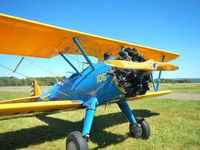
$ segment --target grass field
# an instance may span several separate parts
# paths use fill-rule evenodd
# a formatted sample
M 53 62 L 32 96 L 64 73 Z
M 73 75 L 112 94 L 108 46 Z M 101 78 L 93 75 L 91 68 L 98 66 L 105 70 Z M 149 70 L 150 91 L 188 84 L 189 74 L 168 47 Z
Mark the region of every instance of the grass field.
M 170 83 L 161 83 L 159 89 L 160 90 L 170 90 L 177 93 L 199 93 L 200 95 L 200 83 L 174 83 L 176 84 Z M 151 89 L 153 90 L 153 85 L 151 85 Z
M 89 144 L 89 148 L 93 150 L 99 149 L 112 150 L 128 150 L 137 149 L 141 150 L 145 149 L 149 150 L 153 149 L 176 150 L 187 150 L 189 149 L 200 150 L 200 101 L 159 99 L 148 98 L 129 102 L 129 104 L 132 109 L 135 116 L 140 116 L 146 118 L 151 128 L 151 137 L 147 140 L 135 139 L 130 137 L 129 132 L 129 123 L 120 111 L 120 110 L 116 104 L 108 105 L 105 111 L 105 106 L 98 107 L 91 132 L 91 141 Z M 85 114 L 85 110 L 76 110 L 72 111 L 59 112 L 52 114 L 48 113 L 40 114 L 39 116 L 31 115 L 32 114 L 0 118 L 0 150 L 9 149 L 65 149 L 65 140 L 70 132 L 75 130 L 82 131 L 83 119 Z M 28 96 L 30 93 L 28 87 L 0 87 L 0 100 Z M 183 91 L 190 91 L 192 93 L 200 93 L 199 84 L 195 83 L 196 84 L 167 84 L 160 87 L 163 89 L 167 88 L 172 90 L 178 92 L 181 87 Z

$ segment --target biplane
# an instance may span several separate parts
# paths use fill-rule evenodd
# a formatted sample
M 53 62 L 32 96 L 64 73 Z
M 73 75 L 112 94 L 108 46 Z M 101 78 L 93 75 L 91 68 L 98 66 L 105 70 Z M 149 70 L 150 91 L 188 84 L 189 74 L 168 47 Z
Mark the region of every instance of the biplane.
M 171 93 L 171 91 L 158 91 L 162 71 L 173 71 L 178 69 L 178 66 L 166 63 L 177 58 L 179 54 L 133 44 L 93 35 L 53 26 L 11 16 L 0 14 L 0 54 L 16 55 L 26 57 L 51 58 L 60 55 L 73 69 L 74 73 L 63 81 L 57 83 L 42 94 L 36 80 L 33 81 L 32 88 L 32 96 L 24 98 L 0 101 L 0 116 L 51 111 L 78 109 L 86 109 L 82 132 L 74 131 L 69 134 L 66 140 L 66 149 L 71 150 L 87 150 L 90 137 L 90 132 L 97 107 L 103 104 L 112 103 L 117 103 L 119 107 L 130 123 L 129 127 L 130 135 L 136 138 L 148 139 L 150 135 L 150 126 L 144 118 L 135 118 L 127 102 L 127 101 L 141 98 L 158 96 Z M 83 71 L 79 71 L 71 61 L 66 57 L 68 55 L 82 55 L 88 65 Z M 159 71 L 158 81 L 156 86 L 152 73 L 152 72 Z M 153 82 L 154 92 L 147 92 L 149 89 L 149 82 Z M 98 63 L 92 63 L 90 56 L 98 58 Z

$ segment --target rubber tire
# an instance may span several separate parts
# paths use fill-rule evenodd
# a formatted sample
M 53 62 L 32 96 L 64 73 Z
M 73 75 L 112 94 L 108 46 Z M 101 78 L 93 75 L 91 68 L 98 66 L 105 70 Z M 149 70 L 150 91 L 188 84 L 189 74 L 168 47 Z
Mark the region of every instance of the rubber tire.
M 67 138 L 66 143 L 66 150 L 71 150 L 69 149 L 68 149 L 68 145 L 70 141 L 73 141 L 75 145 L 77 150 L 88 150 L 88 144 L 86 140 L 83 136 L 82 133 L 81 133 L 78 131 L 74 131 L 70 133 Z
M 136 117 L 137 124 L 138 123 L 141 125 L 142 129 L 142 135 L 138 138 L 147 139 L 148 139 L 150 135 L 150 131 L 151 133 L 150 128 L 150 127 L 148 123 L 144 118 L 140 117 Z M 130 123 L 129 128 L 129 130 L 132 137 L 136 137 L 135 136 L 134 134 L 131 130 L 132 125 Z

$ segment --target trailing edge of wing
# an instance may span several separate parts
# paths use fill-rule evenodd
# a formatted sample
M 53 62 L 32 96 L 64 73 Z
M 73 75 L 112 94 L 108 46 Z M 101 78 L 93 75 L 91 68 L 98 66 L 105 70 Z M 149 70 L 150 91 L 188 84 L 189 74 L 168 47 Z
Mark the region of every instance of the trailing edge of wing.
M 143 95 L 138 95 L 135 97 L 131 97 L 127 99 L 127 101 L 132 100 L 136 100 L 137 99 L 151 97 L 155 97 L 168 94 L 172 93 L 172 91 L 167 90 L 165 91 L 153 92 L 147 93 Z
M 2 104 L 0 104 L 0 116 L 12 115 L 28 113 L 44 112 L 48 111 L 65 110 L 79 108 L 82 103 L 82 101 L 78 100 L 63 100 L 61 101 L 56 101 L 42 102 L 38 102 L 20 103 Z
M 104 57 L 104 53 L 109 52 L 114 56 L 116 56 L 123 46 L 125 48 L 129 47 L 137 49 L 139 53 L 144 55 L 146 59 L 152 59 L 156 61 L 161 61 L 163 56 L 165 56 L 165 62 L 175 59 L 180 55 L 175 53 L 174 53 L 156 49 L 142 46 L 115 40 L 93 35 L 75 31 L 58 27 L 36 22 L 7 15 L 0 14 L 0 53 L 3 54 L 16 55 L 25 56 L 46 58 L 50 58 L 58 55 L 58 51 L 67 54 L 82 54 L 79 52 L 77 52 L 77 48 L 74 44 L 73 37 L 76 37 L 79 41 L 81 45 L 85 50 L 88 56 L 94 56 L 101 59 Z

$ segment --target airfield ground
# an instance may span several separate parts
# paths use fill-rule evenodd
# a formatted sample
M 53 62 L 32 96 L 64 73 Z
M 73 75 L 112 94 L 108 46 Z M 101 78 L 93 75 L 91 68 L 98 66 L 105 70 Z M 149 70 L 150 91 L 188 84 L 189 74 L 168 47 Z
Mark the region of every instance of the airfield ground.
M 186 150 L 190 149 L 199 150 L 200 146 L 200 83 L 183 83 L 179 84 L 161 84 L 160 90 L 164 90 L 169 89 L 176 93 L 168 97 L 148 98 L 135 101 L 130 101 L 129 104 L 133 111 L 134 115 L 144 117 L 149 123 L 151 127 L 151 137 L 147 140 L 143 140 L 131 138 L 129 134 L 129 124 L 126 119 L 120 111 L 116 104 L 108 105 L 105 110 L 105 106 L 98 107 L 91 132 L 91 141 L 89 144 L 89 148 L 93 150 L 100 149 L 113 150 L 152 149 L 177 150 L 181 149 Z M 7 117 L 0 117 L 0 149 L 46 149 L 65 149 L 65 140 L 70 132 L 76 130 L 82 131 L 83 119 L 85 114 L 85 110 L 77 110 L 73 111 L 56 112 L 52 114 L 50 113 L 44 113 L 37 116 L 32 114 Z M 0 100 L 29 96 L 30 87 L 0 87 Z M 43 91 L 49 87 L 42 87 Z
M 164 95 L 156 98 L 160 98 L 158 99 L 163 98 L 173 99 L 182 100 L 200 100 L 200 94 L 188 93 L 170 93 L 172 94 Z

